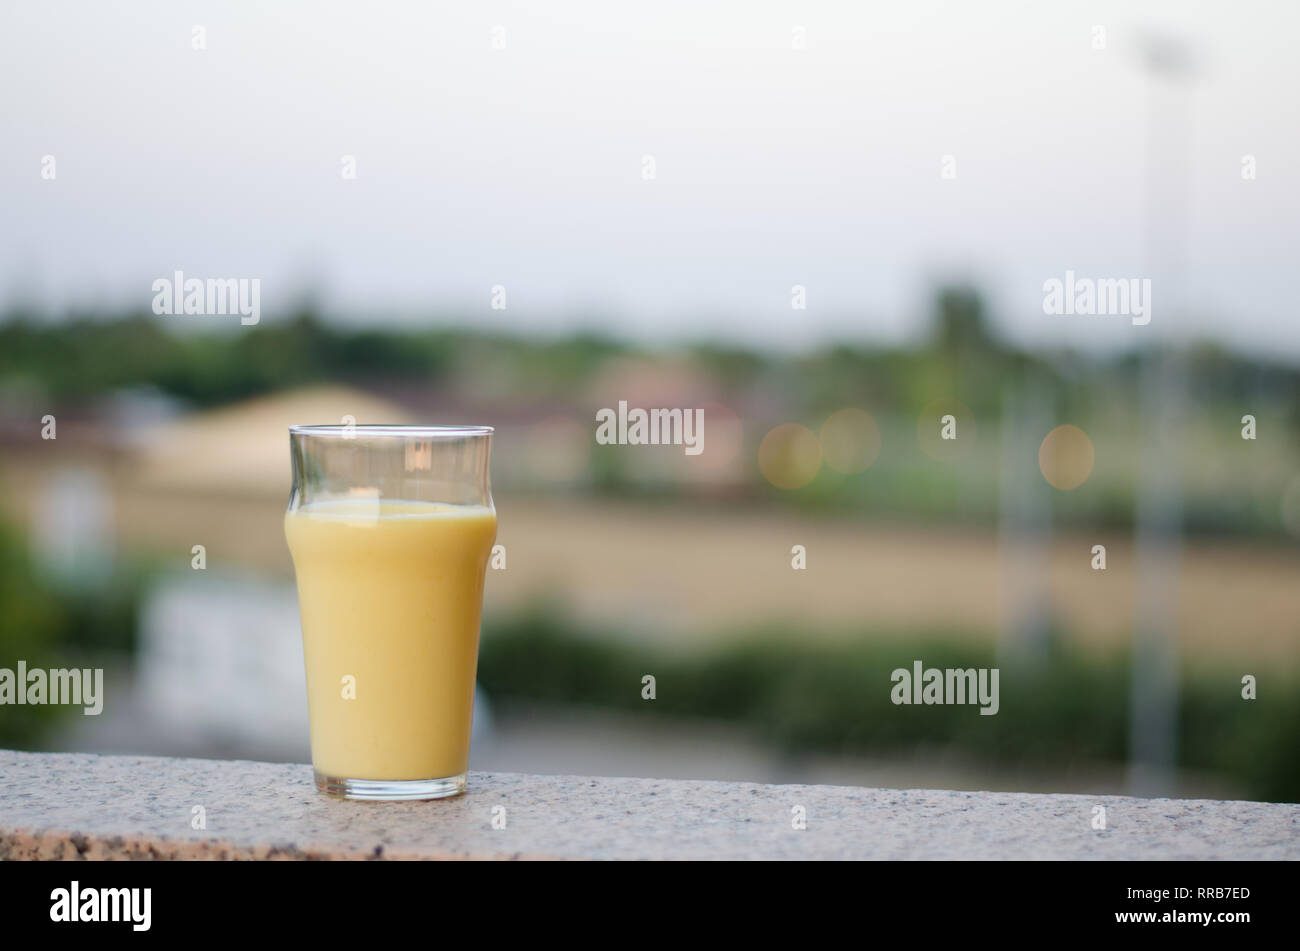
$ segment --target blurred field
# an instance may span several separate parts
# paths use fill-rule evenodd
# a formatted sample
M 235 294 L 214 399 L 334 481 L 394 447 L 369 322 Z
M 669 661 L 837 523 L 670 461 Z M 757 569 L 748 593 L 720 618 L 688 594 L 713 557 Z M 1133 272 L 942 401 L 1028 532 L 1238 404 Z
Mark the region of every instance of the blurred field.
M 615 638 L 654 636 L 688 646 L 703 633 L 720 638 L 758 623 L 786 623 L 811 633 L 875 626 L 993 640 L 1014 611 L 1017 562 L 995 530 L 904 525 L 835 516 L 816 516 L 742 506 L 567 499 L 553 496 L 499 495 L 500 541 L 507 549 L 507 570 L 489 572 L 487 612 L 508 612 L 544 598 Z M 1300 550 L 1293 544 L 1221 538 L 1189 540 L 1183 547 L 1177 605 L 1183 660 L 1194 666 L 1230 656 L 1236 664 L 1295 661 L 1300 640 L 1295 582 L 1300 576 Z M 186 493 L 179 495 L 141 487 L 124 473 L 110 474 L 120 542 L 125 550 L 188 566 L 191 546 L 204 543 L 210 568 L 253 568 L 290 578 L 292 569 L 281 531 L 285 497 Z M 1133 630 L 1134 551 L 1128 535 L 1061 532 L 1046 542 L 1042 556 L 1053 626 L 1091 647 L 1126 646 Z M 42 461 L 9 458 L 0 468 L 9 514 L 25 521 L 48 474 Z M 1108 548 L 1108 570 L 1091 569 L 1091 547 L 1100 543 Z M 792 570 L 790 548 L 797 543 L 806 547 L 808 570 Z

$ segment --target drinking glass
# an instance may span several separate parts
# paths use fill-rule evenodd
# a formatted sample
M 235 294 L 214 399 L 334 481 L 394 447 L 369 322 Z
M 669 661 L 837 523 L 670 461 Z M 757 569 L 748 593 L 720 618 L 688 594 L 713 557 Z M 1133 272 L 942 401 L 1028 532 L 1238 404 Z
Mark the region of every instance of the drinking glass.
M 431 799 L 460 794 L 466 785 L 485 571 L 497 533 L 497 518 L 490 490 L 489 461 L 493 429 L 485 426 L 405 426 L 311 425 L 289 427 L 293 485 L 285 520 L 286 537 L 294 564 L 302 624 L 312 756 L 317 787 L 325 793 L 351 799 Z

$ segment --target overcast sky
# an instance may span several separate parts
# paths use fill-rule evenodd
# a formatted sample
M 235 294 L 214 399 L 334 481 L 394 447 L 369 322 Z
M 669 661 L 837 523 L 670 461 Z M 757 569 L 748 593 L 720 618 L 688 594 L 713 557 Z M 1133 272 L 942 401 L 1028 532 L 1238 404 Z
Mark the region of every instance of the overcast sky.
M 91 2 L 6 3 L 0 13 L 0 306 L 22 296 L 48 306 L 148 307 L 152 281 L 182 268 L 189 277 L 259 277 L 267 314 L 312 289 L 325 309 L 360 321 L 459 313 L 479 325 L 556 330 L 583 324 L 658 341 L 710 335 L 781 347 L 838 337 L 900 341 L 920 333 L 935 280 L 967 276 L 987 292 L 999 322 L 1020 341 L 1106 349 L 1186 333 L 1215 336 L 1243 349 L 1300 357 L 1300 327 L 1294 305 L 1300 230 L 1300 58 L 1294 54 L 1300 3 L 951 3 L 575 2 L 462 4 Z M 1140 30 L 1181 36 L 1197 54 L 1185 162 L 1187 223 L 1181 281 L 1154 285 L 1151 322 L 1043 315 L 1043 282 L 1054 277 L 1142 277 L 1159 273 L 1144 241 L 1148 85 L 1138 54 Z M 791 310 L 791 286 L 807 287 L 807 310 Z M 506 287 L 506 310 L 490 308 L 493 284 Z M 1257 179 L 1242 180 L 1242 156 L 1255 155 Z M 355 156 L 356 180 L 342 177 L 342 156 Z M 55 180 L 40 177 L 45 155 L 55 156 Z M 955 158 L 956 179 L 942 177 L 944 155 Z M 654 156 L 655 178 L 642 178 L 645 155 Z M 1105 27 L 1105 49 L 1094 49 L 1095 26 Z M 196 24 L 207 49 L 193 49 Z

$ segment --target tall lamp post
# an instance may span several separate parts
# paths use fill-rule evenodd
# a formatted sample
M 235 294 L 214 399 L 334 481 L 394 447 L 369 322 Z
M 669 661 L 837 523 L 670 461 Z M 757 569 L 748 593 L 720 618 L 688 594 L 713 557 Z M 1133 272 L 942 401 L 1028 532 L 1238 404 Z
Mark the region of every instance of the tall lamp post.
M 1142 355 L 1139 386 L 1142 412 L 1141 470 L 1136 513 L 1136 593 L 1129 732 L 1129 785 L 1133 794 L 1147 796 L 1171 795 L 1175 790 L 1178 746 L 1178 578 L 1183 514 L 1181 441 L 1186 401 L 1186 368 L 1176 330 L 1165 336 L 1160 345 L 1149 344 Z M 1159 320 L 1171 325 L 1181 317 L 1187 299 L 1183 292 L 1191 138 L 1190 84 L 1194 72 L 1190 53 L 1181 41 L 1148 33 L 1141 49 L 1147 91 L 1145 253 L 1155 299 L 1161 302 Z

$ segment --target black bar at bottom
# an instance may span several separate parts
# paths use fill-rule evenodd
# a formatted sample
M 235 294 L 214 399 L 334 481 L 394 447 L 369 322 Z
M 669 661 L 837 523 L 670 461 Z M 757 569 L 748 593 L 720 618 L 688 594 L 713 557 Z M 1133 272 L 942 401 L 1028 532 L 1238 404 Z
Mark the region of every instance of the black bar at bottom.
M 784 921 L 797 929 L 847 924 L 858 936 L 886 935 L 897 929 L 926 939 L 948 934 L 970 937 L 1066 935 L 1167 935 L 1176 942 L 1195 935 L 1226 939 L 1259 928 L 1284 929 L 1295 911 L 1290 904 L 1295 865 L 1275 862 L 1129 863 L 1016 862 L 880 863 L 715 863 L 542 863 L 291 862 L 95 862 L 21 863 L 0 863 L 0 925 L 8 937 L 32 931 L 55 934 L 222 938 L 276 935 L 287 940 L 413 934 L 435 939 L 468 929 L 477 941 L 522 926 L 534 940 L 578 937 L 599 920 L 669 940 L 674 919 L 701 918 L 741 933 Z

